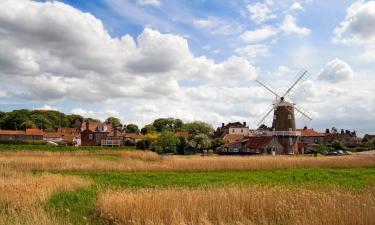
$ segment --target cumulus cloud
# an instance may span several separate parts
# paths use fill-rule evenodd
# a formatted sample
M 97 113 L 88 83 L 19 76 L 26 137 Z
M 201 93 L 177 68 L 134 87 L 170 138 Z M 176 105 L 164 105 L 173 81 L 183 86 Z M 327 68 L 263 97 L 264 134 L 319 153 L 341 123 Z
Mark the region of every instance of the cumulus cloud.
M 334 33 L 335 35 L 334 40 L 335 42 L 348 43 L 360 44 L 371 43 L 375 43 L 375 30 L 372 28 L 375 27 L 375 1 L 367 1 L 369 2 L 361 1 L 356 1 L 350 6 L 346 9 L 346 15 L 343 21 L 335 28 Z
M 303 8 L 301 4 L 302 3 L 296 2 L 294 2 L 290 8 L 290 9 L 295 10 L 303 10 Z
M 324 80 L 331 83 L 338 83 L 344 81 L 349 80 L 353 78 L 353 71 L 349 65 L 345 62 L 337 58 L 335 58 L 327 63 L 324 69 L 323 68 L 319 76 L 319 80 Z
M 140 5 L 148 5 L 157 7 L 161 5 L 161 1 L 159 0 L 137 0 L 137 3 Z
M 187 40 L 181 36 L 169 34 L 163 34 L 158 31 L 147 28 L 135 39 L 127 34 L 116 39 L 110 36 L 99 19 L 90 14 L 81 11 L 61 2 L 38 2 L 26 0 L 13 1 L 5 0 L 0 6 L 0 45 L 3 49 L 0 53 L 0 76 L 2 80 L 16 85 L 18 89 L 6 91 L 10 95 L 29 99 L 50 101 L 58 99 L 67 99 L 87 102 L 108 101 L 119 98 L 156 99 L 172 94 L 180 89 L 179 82 L 183 80 L 195 79 L 205 82 L 219 82 L 229 76 L 246 79 L 254 78 L 256 74 L 255 68 L 244 58 L 236 57 L 231 57 L 221 63 L 217 63 L 205 56 L 195 57 L 190 51 Z
M 258 57 L 262 57 L 268 55 L 269 48 L 267 45 L 263 44 L 255 44 L 251 45 L 246 45 L 245 47 L 241 48 L 236 48 L 234 52 L 240 56 L 241 56 L 248 59 L 249 61 L 253 61 L 254 60 Z
M 287 34 L 292 34 L 294 33 L 303 36 L 309 35 L 311 32 L 311 30 L 305 27 L 299 27 L 296 22 L 296 18 L 294 16 L 290 15 L 286 15 L 282 24 L 279 28 Z
M 272 1 L 268 1 L 264 3 L 262 3 L 258 2 L 254 4 L 248 4 L 247 6 L 248 12 L 249 10 L 251 20 L 252 20 L 257 23 L 261 23 L 271 19 L 273 19 L 277 17 L 272 11 L 270 7 L 271 4 L 272 6 Z
M 258 43 L 268 39 L 277 35 L 278 31 L 274 27 L 270 26 L 264 26 L 260 28 L 259 29 L 247 31 L 243 33 L 240 37 L 243 42 L 248 43 Z

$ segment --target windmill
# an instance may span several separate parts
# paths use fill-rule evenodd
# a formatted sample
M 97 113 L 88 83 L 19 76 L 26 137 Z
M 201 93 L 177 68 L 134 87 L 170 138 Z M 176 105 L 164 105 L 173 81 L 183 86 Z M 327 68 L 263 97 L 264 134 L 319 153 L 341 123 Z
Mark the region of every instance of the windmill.
M 272 107 L 259 122 L 258 126 L 263 123 L 272 112 L 274 112 L 274 115 L 272 125 L 272 134 L 282 146 L 284 154 L 292 154 L 298 151 L 297 142 L 300 133 L 296 131 L 295 111 L 300 114 L 305 118 L 310 121 L 313 119 L 303 111 L 295 106 L 295 103 L 287 99 L 292 92 L 297 88 L 301 81 L 306 79 L 308 72 L 305 70 L 298 74 L 296 79 L 292 82 L 290 86 L 283 95 L 279 95 L 274 89 L 268 86 L 263 82 L 259 80 L 255 81 L 262 86 L 276 97 Z

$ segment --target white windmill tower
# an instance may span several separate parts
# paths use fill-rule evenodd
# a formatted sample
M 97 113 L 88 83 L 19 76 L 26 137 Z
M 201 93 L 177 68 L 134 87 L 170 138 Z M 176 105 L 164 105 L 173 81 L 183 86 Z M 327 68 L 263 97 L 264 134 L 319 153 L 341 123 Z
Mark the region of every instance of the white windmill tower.
M 272 129 L 271 133 L 283 147 L 283 154 L 295 154 L 298 150 L 297 141 L 300 134 L 296 129 L 295 110 L 310 121 L 313 119 L 300 109 L 296 107 L 294 103 L 286 99 L 290 94 L 294 90 L 295 90 L 302 80 L 306 79 L 308 72 L 305 70 L 298 75 L 296 80 L 293 81 L 291 85 L 284 94 L 280 96 L 271 88 L 261 81 L 257 80 L 255 81 L 258 83 L 274 95 L 275 95 L 276 99 L 272 107 L 259 122 L 258 125 L 262 124 L 271 113 L 273 110 L 274 114 L 272 125 Z

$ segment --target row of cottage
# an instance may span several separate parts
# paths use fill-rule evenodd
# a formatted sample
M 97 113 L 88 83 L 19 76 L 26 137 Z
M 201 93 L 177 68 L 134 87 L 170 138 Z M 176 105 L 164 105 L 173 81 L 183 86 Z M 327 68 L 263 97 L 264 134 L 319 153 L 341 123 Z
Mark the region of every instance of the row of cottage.
M 279 139 L 271 135 L 270 130 L 266 128 L 264 129 L 250 130 L 246 123 L 235 122 L 235 123 L 222 124 L 222 126 L 217 128 L 214 134 L 215 138 L 221 138 L 227 143 L 216 149 L 216 152 L 223 154 L 254 154 L 271 153 L 280 154 L 284 152 L 283 145 L 279 144 Z M 336 140 L 347 146 L 355 146 L 361 143 L 362 138 L 356 136 L 356 133 L 347 130 L 339 132 L 334 128 L 331 130 L 328 129 L 323 133 L 318 132 L 311 128 L 304 127 L 303 129 L 297 129 L 298 137 L 296 153 L 304 154 L 312 150 L 313 145 L 332 145 Z
M 44 141 L 57 143 L 58 142 L 69 142 L 73 143 L 77 146 L 119 146 L 124 145 L 126 141 L 134 143 L 144 138 L 142 134 L 130 133 L 123 132 L 119 129 L 114 127 L 110 124 L 98 122 L 87 122 L 83 123 L 80 129 L 76 128 L 59 128 L 56 132 L 46 131 L 39 129 L 13 130 L 0 130 L 0 140 L 12 140 L 35 141 Z
M 72 128 L 60 128 L 55 132 L 50 132 L 37 129 L 27 129 L 23 131 L 19 130 L 0 130 L 0 140 L 42 140 L 52 142 L 59 142 L 63 141 L 75 143 L 78 146 L 119 146 L 123 145 L 127 142 L 135 143 L 143 139 L 143 135 L 141 134 L 123 132 L 121 129 L 115 128 L 110 124 L 98 122 L 86 122 L 82 124 L 80 129 Z M 225 144 L 216 149 L 217 152 L 223 154 L 234 154 L 238 153 L 249 154 L 259 154 L 272 151 L 277 154 L 283 152 L 283 147 L 276 138 L 269 134 L 269 130 L 265 129 L 250 130 L 246 123 L 235 122 L 235 123 L 222 124 L 214 133 L 214 137 L 224 140 Z M 361 139 L 356 136 L 355 132 L 345 131 L 338 132 L 333 129 L 331 131 L 327 129 L 325 133 L 320 133 L 312 129 L 305 128 L 296 130 L 299 134 L 298 145 L 298 153 L 304 153 L 309 152 L 314 144 L 331 144 L 336 140 L 341 142 L 347 146 L 354 146 L 361 142 Z M 189 134 L 182 132 L 184 137 L 188 137 Z M 181 131 L 177 135 L 182 136 Z

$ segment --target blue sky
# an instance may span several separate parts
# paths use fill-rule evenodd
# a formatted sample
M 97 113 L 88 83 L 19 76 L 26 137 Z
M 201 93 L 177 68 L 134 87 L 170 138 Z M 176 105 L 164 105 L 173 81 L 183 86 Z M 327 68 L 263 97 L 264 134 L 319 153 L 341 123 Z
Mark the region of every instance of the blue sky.
M 281 92 L 301 70 L 308 69 L 310 77 L 290 98 L 313 117 L 313 122 L 298 121 L 298 126 L 311 126 L 319 130 L 334 126 L 357 130 L 361 133 L 375 132 L 375 128 L 372 122 L 375 118 L 374 74 L 375 64 L 375 1 L 269 0 L 261 1 L 239 0 L 235 1 L 193 0 L 141 0 L 55 1 L 5 0 L 0 3 L 0 44 L 5 50 L 0 55 L 0 76 L 3 81 L 0 85 L 0 110 L 7 111 L 20 108 L 37 108 L 56 109 L 69 113 L 78 113 L 103 119 L 109 115 L 118 116 L 126 123 L 134 122 L 142 125 L 152 122 L 155 118 L 164 116 L 179 117 L 185 120 L 205 120 L 215 125 L 231 121 L 247 121 L 253 129 L 256 123 L 270 107 L 273 97 L 255 83 L 255 79 L 263 79 Z

